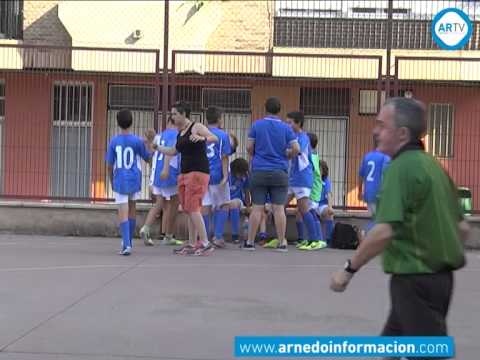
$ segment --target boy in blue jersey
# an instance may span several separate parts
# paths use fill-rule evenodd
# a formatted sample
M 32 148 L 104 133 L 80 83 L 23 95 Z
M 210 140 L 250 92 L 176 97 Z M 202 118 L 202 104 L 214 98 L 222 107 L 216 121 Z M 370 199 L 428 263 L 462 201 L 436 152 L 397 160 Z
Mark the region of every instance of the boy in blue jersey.
M 311 150 L 309 136 L 303 131 L 304 119 L 304 115 L 300 112 L 291 112 L 287 114 L 287 122 L 292 128 L 297 138 L 300 148 L 300 153 L 291 159 L 289 178 L 289 184 L 287 205 L 294 198 L 296 198 L 297 204 L 297 209 L 299 216 L 303 221 L 297 223 L 298 231 L 303 230 L 303 223 L 307 228 L 309 238 L 308 247 L 321 248 L 320 238 L 317 229 L 315 219 L 310 211 L 310 196 L 313 183 L 313 168 L 311 160 Z M 265 247 L 270 247 L 271 242 L 265 245 Z
M 173 156 L 165 155 L 155 150 L 152 161 L 151 186 L 152 192 L 156 199 L 155 205 L 150 210 L 148 214 L 144 225 L 140 231 L 140 235 L 146 246 L 154 246 L 150 231 L 151 226 L 155 221 L 163 208 L 162 229 L 165 235 L 161 242 L 162 245 L 182 245 L 181 241 L 176 240 L 174 236 L 175 220 L 178 210 L 178 199 L 177 178 L 179 171 L 179 166 L 178 155 Z M 175 147 L 178 131 L 175 126 L 171 117 L 167 124 L 167 129 L 155 137 L 153 143 L 160 146 Z
M 332 237 L 334 226 L 334 212 L 332 206 L 332 197 L 331 182 L 328 176 L 329 174 L 329 170 L 328 165 L 324 160 L 320 161 L 320 165 L 322 180 L 322 190 L 318 208 L 316 211 L 322 221 L 325 225 L 325 231 L 327 243 L 330 245 Z
M 376 150 L 377 146 L 377 142 L 374 138 L 374 150 L 366 154 L 363 159 L 359 171 L 359 200 L 365 201 L 371 216 L 374 218 L 376 210 L 376 203 L 377 197 L 382 181 L 383 174 L 390 161 L 390 157 Z M 372 220 L 367 226 L 367 231 L 373 227 L 374 223 Z
M 229 214 L 231 226 L 232 242 L 237 243 L 240 241 L 240 210 L 246 206 L 250 206 L 251 199 L 250 198 L 248 177 L 249 175 L 249 164 L 244 158 L 238 158 L 230 164 L 230 178 L 229 176 L 230 191 Z
M 118 213 L 122 238 L 122 244 L 121 255 L 130 255 L 132 248 L 132 240 L 136 225 L 136 201 L 140 195 L 142 177 L 140 159 L 142 158 L 146 161 L 150 160 L 151 155 L 147 150 L 144 141 L 140 138 L 130 133 L 130 129 L 133 121 L 132 113 L 128 110 L 121 110 L 117 115 L 117 124 L 121 129 L 121 133 L 112 139 L 107 149 L 106 160 L 116 203 L 119 205 Z
M 217 247 L 226 247 L 223 236 L 225 224 L 228 218 L 228 211 L 230 199 L 230 193 L 228 173 L 229 157 L 231 153 L 230 137 L 224 130 L 220 129 L 221 125 L 221 113 L 218 108 L 211 106 L 206 111 L 206 117 L 209 130 L 218 137 L 218 142 L 212 143 L 207 143 L 207 157 L 209 161 L 210 171 L 210 179 L 208 191 L 205 195 L 202 202 L 203 208 L 202 212 L 208 235 L 209 231 L 210 217 L 213 209 L 214 237 L 212 243 Z

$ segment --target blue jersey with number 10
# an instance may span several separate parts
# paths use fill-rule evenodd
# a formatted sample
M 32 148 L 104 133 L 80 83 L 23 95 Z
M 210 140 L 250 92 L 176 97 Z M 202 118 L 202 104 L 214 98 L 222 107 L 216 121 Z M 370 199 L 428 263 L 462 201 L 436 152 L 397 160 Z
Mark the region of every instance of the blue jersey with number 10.
M 208 128 L 212 133 L 218 137 L 218 142 L 206 144 L 207 157 L 209 161 L 210 169 L 210 185 L 218 185 L 222 180 L 223 176 L 222 161 L 222 157 L 231 155 L 231 149 L 230 140 L 228 134 L 224 131 L 220 129 L 215 127 Z
M 140 191 L 142 178 L 140 161 L 142 157 L 145 161 L 149 161 L 150 156 L 142 139 L 132 134 L 115 136 L 111 141 L 108 147 L 106 157 L 106 161 L 109 165 L 114 166 L 112 186 L 114 191 L 120 194 L 132 194 Z

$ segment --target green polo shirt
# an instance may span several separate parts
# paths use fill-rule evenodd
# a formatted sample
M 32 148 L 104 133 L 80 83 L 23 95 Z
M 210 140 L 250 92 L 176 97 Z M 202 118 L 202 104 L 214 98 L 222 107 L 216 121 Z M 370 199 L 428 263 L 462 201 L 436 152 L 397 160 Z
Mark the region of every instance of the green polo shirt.
M 452 270 L 460 268 L 465 265 L 464 248 L 458 234 L 458 223 L 463 218 L 454 184 L 438 162 L 430 155 L 420 150 L 409 150 L 403 152 L 392 161 L 384 176 L 382 187 L 380 192 L 376 216 L 376 223 L 387 223 L 392 226 L 394 233 L 393 239 L 383 252 L 383 268 L 386 273 L 403 274 L 433 273 L 445 270 Z
M 315 202 L 319 202 L 320 201 L 323 185 L 323 183 L 321 177 L 320 166 L 319 162 L 320 162 L 318 154 L 316 154 L 312 153 L 311 157 L 313 168 L 313 185 L 311 191 L 310 199 Z

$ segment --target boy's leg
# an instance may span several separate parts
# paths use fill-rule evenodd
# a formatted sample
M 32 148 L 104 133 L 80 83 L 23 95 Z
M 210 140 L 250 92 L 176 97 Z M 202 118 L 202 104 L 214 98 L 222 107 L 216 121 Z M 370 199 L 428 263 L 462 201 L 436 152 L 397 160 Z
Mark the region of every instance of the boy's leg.
M 130 234 L 129 235 L 130 248 L 131 247 L 133 246 L 133 238 L 135 234 L 136 224 L 136 197 L 135 197 L 131 200 L 129 200 L 128 206 L 129 210 L 129 214 L 128 218 Z
M 118 206 L 118 213 L 119 227 L 122 239 L 121 246 L 121 250 L 120 254 L 125 255 L 129 255 L 130 253 L 129 249 L 130 239 L 129 209 L 128 200 L 128 195 L 114 193 L 115 199 Z
M 182 242 L 178 242 L 175 238 L 175 232 L 176 218 L 178 214 L 178 209 L 179 199 L 177 195 L 173 195 L 167 202 L 166 207 L 166 211 L 165 215 L 166 219 L 166 225 L 165 229 L 166 233 L 166 237 L 170 244 L 175 245 L 181 245 Z
M 309 238 L 308 239 L 308 240 L 313 241 L 318 241 L 315 220 L 310 211 L 309 206 L 310 202 L 308 197 L 304 197 L 298 200 L 298 210 L 302 217 L 302 219 L 307 228 Z
M 240 216 L 241 202 L 239 199 L 235 199 L 230 202 L 229 211 L 229 213 L 231 225 L 232 241 L 234 242 L 238 242 L 240 238 L 239 236 L 240 234 Z
M 154 244 L 150 233 L 152 224 L 157 220 L 158 215 L 161 211 L 164 206 L 164 198 L 159 194 L 155 194 L 156 200 L 153 207 L 149 211 L 145 223 L 140 230 L 140 235 L 144 242 L 145 246 L 153 246 Z M 164 216 L 161 220 L 163 221 Z
M 299 244 L 303 244 L 304 240 L 305 240 L 304 233 L 304 225 L 303 218 L 298 208 L 297 207 L 296 218 L 297 238 L 298 245 Z

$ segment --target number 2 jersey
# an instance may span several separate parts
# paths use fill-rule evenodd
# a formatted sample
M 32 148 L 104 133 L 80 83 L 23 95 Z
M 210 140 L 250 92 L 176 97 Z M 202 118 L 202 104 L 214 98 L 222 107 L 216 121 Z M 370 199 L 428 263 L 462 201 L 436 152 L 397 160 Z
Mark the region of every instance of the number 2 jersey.
M 142 182 L 141 163 L 141 159 L 148 161 L 151 155 L 147 150 L 142 139 L 137 136 L 130 134 L 122 134 L 116 136 L 111 140 L 107 150 L 106 159 L 107 164 L 114 166 L 112 186 L 114 191 L 120 194 L 132 194 L 140 191 Z
M 169 174 L 168 178 L 163 180 L 160 178 L 164 165 L 165 155 L 157 151 L 153 154 L 152 165 L 151 184 L 159 188 L 173 187 L 177 185 L 177 179 L 179 171 L 179 166 L 178 155 L 171 157 L 169 164 Z M 166 129 L 161 134 L 156 136 L 154 140 L 155 144 L 168 147 L 175 147 L 177 139 L 178 131 L 175 129 Z

